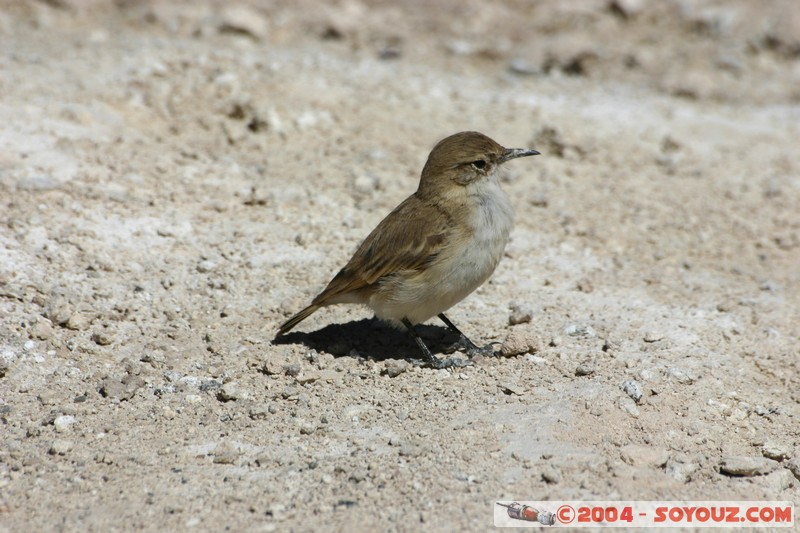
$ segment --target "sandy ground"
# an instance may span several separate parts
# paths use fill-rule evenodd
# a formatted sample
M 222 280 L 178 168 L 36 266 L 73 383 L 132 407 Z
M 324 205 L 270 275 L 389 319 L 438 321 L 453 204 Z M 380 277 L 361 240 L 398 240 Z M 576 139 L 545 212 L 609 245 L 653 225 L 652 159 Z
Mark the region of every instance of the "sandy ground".
M 495 500 L 735 499 L 800 501 L 800 14 L 793 2 L 697 1 L 463 2 L 299 1 L 235 3 L 52 0 L 0 3 L 0 531 L 339 531 L 491 530 Z M 375 322 L 364 308 L 341 306 L 320 311 L 280 342 L 272 342 L 276 327 L 321 289 L 381 217 L 413 190 L 429 149 L 445 135 L 466 129 L 482 131 L 506 146 L 539 148 L 543 155 L 510 163 L 505 184 L 518 217 L 506 255 L 492 279 L 448 314 L 473 340 L 502 343 L 509 358 L 480 358 L 469 368 L 439 371 L 414 367 L 415 346 L 405 335 Z M 453 338 L 433 320 L 422 333 L 439 353 Z

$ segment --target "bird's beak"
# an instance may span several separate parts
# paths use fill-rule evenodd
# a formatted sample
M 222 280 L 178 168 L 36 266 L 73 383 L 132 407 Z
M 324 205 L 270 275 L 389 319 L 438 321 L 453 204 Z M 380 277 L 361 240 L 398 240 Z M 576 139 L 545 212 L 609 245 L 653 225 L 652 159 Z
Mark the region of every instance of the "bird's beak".
M 500 159 L 500 163 L 502 163 L 515 158 L 531 156 L 541 154 L 537 150 L 527 149 L 510 148 L 506 149 Z

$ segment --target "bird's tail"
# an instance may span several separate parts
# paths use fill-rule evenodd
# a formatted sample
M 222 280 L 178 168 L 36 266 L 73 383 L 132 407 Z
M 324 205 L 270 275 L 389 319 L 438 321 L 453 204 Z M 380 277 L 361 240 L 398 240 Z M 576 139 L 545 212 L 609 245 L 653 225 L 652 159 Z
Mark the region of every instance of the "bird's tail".
M 296 326 L 296 325 L 319 309 L 321 306 L 317 304 L 312 304 L 300 311 L 280 326 L 276 336 L 282 335 L 286 333 Z

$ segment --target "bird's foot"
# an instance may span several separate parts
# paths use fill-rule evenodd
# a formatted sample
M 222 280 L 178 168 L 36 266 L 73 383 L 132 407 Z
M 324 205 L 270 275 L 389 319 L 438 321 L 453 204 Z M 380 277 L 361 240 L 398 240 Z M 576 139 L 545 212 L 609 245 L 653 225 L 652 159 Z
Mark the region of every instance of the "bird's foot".
M 467 356 L 471 359 L 474 357 L 479 355 L 485 357 L 499 357 L 499 351 L 494 348 L 493 344 L 498 344 L 496 343 L 491 343 L 481 347 L 473 344 L 472 346 L 467 348 L 465 352 Z
M 459 340 L 449 346 L 446 351 L 448 353 L 458 351 L 466 354 L 470 359 L 478 355 L 485 357 L 497 357 L 500 353 L 494 349 L 493 344 L 500 344 L 498 343 L 491 343 L 484 346 L 480 347 L 475 344 L 466 337 L 462 335 Z
M 441 359 L 434 356 L 432 359 L 420 360 L 422 359 L 410 359 L 410 362 L 416 366 L 437 369 L 460 368 L 474 365 L 474 363 L 468 359 L 448 358 Z

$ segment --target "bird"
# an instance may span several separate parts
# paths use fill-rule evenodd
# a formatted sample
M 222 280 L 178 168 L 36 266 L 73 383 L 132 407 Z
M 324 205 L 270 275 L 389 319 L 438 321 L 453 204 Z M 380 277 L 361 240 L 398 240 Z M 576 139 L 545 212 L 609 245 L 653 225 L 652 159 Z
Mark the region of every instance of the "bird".
M 415 326 L 435 316 L 459 336 L 459 342 L 470 359 L 476 354 L 491 352 L 491 347 L 479 348 L 450 321 L 444 313 L 479 287 L 491 276 L 503 255 L 514 221 L 514 212 L 511 201 L 498 182 L 503 164 L 513 159 L 541 154 L 535 149 L 506 148 L 480 132 L 464 131 L 445 137 L 433 147 L 422 170 L 417 190 L 390 212 L 363 241 L 347 263 L 309 305 L 287 320 L 279 328 L 275 339 L 285 334 L 322 307 L 338 304 L 362 304 L 371 308 L 377 318 L 407 329 L 422 353 L 424 360 L 411 359 L 416 363 L 438 369 L 471 364 L 467 359 L 440 359 L 433 354 L 415 330 Z

